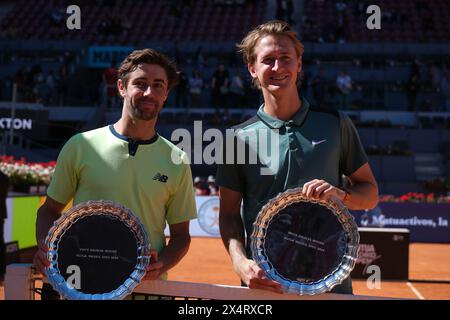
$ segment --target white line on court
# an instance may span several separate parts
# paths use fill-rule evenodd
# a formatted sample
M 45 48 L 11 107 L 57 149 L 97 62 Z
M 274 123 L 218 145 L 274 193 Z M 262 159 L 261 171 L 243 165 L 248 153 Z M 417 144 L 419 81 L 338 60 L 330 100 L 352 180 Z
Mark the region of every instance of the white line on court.
M 424 300 L 425 300 L 425 299 L 421 294 L 410 282 L 406 282 L 406 284 L 413 292 L 419 299 Z

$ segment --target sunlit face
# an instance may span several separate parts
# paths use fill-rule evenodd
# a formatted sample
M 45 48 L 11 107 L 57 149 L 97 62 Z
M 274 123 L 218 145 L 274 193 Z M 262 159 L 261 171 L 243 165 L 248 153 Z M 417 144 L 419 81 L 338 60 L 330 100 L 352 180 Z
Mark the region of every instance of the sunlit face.
M 266 90 L 272 93 L 296 88 L 296 82 L 298 74 L 301 70 L 301 57 L 298 57 L 293 43 L 289 37 L 281 35 L 267 35 L 259 40 L 254 50 L 256 58 L 254 64 L 248 64 L 248 69 L 253 78 L 258 80 L 262 90 Z
M 169 91 L 168 88 L 168 81 L 166 72 L 161 66 L 153 64 L 140 64 L 134 71 L 129 74 L 126 88 L 121 80 L 118 81 L 119 92 L 124 99 L 125 108 L 133 119 L 144 120 L 151 120 L 157 117 L 164 104 L 167 99 Z

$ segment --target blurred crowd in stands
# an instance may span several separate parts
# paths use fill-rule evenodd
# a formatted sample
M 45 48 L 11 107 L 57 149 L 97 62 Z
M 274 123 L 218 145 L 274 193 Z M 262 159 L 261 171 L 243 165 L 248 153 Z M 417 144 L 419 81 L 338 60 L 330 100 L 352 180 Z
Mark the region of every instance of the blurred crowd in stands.
M 85 23 L 95 27 L 92 32 L 83 28 L 80 40 L 90 43 L 110 44 L 127 45 L 138 43 L 136 36 L 147 36 L 146 40 L 166 40 L 173 43 L 173 48 L 166 48 L 166 53 L 176 61 L 180 70 L 180 83 L 166 103 L 166 107 L 189 109 L 196 108 L 210 108 L 224 112 L 228 109 L 257 108 L 262 101 L 259 91 L 254 88 L 250 77 L 239 56 L 231 44 L 229 50 L 211 52 L 200 44 L 195 52 L 187 52 L 180 49 L 180 41 L 197 41 L 196 35 L 203 41 L 211 41 L 210 36 L 217 37 L 224 32 L 236 36 L 245 30 L 235 30 L 235 26 L 228 26 L 206 19 L 218 17 L 230 23 L 237 19 L 243 23 L 239 28 L 245 28 L 244 23 L 256 23 L 263 18 L 270 6 L 267 1 L 235 0 L 194 1 L 190 0 L 147 1 L 139 0 L 132 7 L 124 0 L 79 1 L 81 6 L 88 6 L 91 10 L 85 11 Z M 300 76 L 298 86 L 300 93 L 318 107 L 351 110 L 365 109 L 424 111 L 450 111 L 449 67 L 447 57 L 414 58 L 410 52 L 406 61 L 405 56 L 396 56 L 356 55 L 339 56 L 329 60 L 331 53 L 312 57 L 306 50 L 303 63 L 304 69 Z M 447 19 L 442 18 L 442 11 L 449 6 L 441 0 L 433 3 L 422 0 L 398 3 L 392 0 L 379 0 L 383 7 L 382 18 L 386 27 L 376 32 L 363 32 L 357 28 L 367 17 L 366 10 L 371 1 L 349 1 L 313 0 L 304 2 L 288 0 L 276 0 L 273 9 L 273 17 L 287 21 L 299 30 L 303 42 L 319 43 L 324 42 L 367 43 L 372 41 L 389 42 L 425 42 L 423 36 L 433 32 L 428 39 L 437 43 L 447 42 L 449 36 Z M 39 103 L 46 105 L 104 106 L 113 109 L 122 107 L 115 89 L 118 61 L 111 61 L 111 66 L 103 70 L 86 67 L 86 50 L 79 50 L 33 57 L 20 53 L 0 52 L 0 65 L 20 64 L 15 73 L 0 73 L 0 101 L 12 101 L 12 83 L 18 86 L 17 101 Z M 36 0 L 45 7 L 40 11 L 33 8 L 21 9 L 19 4 L 25 2 L 21 0 L 1 21 L 0 38 L 20 38 L 20 34 L 15 35 L 5 34 L 8 28 L 17 25 L 17 17 L 36 15 L 36 21 L 29 21 L 21 27 L 35 31 L 37 37 L 52 39 L 53 29 L 63 24 L 66 13 L 59 5 L 49 6 L 42 0 Z M 157 27 L 142 19 L 136 9 L 161 15 L 161 26 Z M 410 65 L 408 77 L 396 75 L 398 69 Z M 400 109 L 390 93 L 400 95 L 405 102 Z M 371 79 L 371 72 L 385 71 L 384 78 Z M 65 32 L 56 38 L 72 39 L 73 34 Z M 166 18 L 174 20 L 177 29 L 165 23 Z M 139 26 L 148 26 L 144 32 L 132 32 Z M 43 61 L 57 61 L 47 67 Z M 343 66 L 338 70 L 330 70 L 330 66 Z M 197 27 L 202 18 L 209 22 Z M 192 30 L 185 34 L 181 25 Z M 414 28 L 405 28 L 411 22 Z M 192 14 L 196 20 L 189 21 Z M 254 13 L 252 8 L 259 8 Z
M 299 76 L 298 91 L 317 107 L 347 110 L 369 109 L 396 110 L 396 106 L 384 106 L 383 96 L 385 92 L 400 93 L 407 98 L 408 111 L 450 111 L 450 71 L 447 65 L 440 62 L 415 60 L 410 63 L 408 80 L 386 82 L 380 92 L 376 91 L 370 82 L 355 81 L 352 74 L 344 68 L 336 75 L 331 74 L 319 57 L 310 61 L 315 70 L 311 71 L 311 65 L 304 64 L 304 69 Z M 80 63 L 82 56 L 69 51 L 57 57 L 59 67 L 44 71 L 40 64 L 30 64 L 19 68 L 14 75 L 1 79 L 0 101 L 12 101 L 12 83 L 17 83 L 17 102 L 29 102 L 52 106 L 64 105 L 89 106 L 103 106 L 114 109 L 121 108 L 121 101 L 118 96 L 116 86 L 118 65 L 114 60 L 107 69 L 96 69 L 84 67 Z M 212 108 L 218 111 L 229 109 L 257 108 L 262 101 L 259 92 L 253 85 L 249 74 L 237 56 L 230 51 L 228 59 L 206 55 L 200 46 L 194 56 L 190 57 L 176 50 L 169 52 L 178 64 L 180 69 L 180 83 L 174 90 L 166 106 L 174 108 Z M 401 62 L 389 59 L 384 67 L 388 76 L 390 68 Z M 356 59 L 351 61 L 353 69 L 363 67 L 360 60 Z M 418 99 L 421 94 L 438 97 L 437 99 L 426 98 Z M 14 61 L 17 57 L 11 56 L 9 60 Z M 355 97 L 366 97 L 360 100 Z
M 219 188 L 216 184 L 215 178 L 212 174 L 206 179 L 203 177 L 196 176 L 193 181 L 194 187 L 195 195 L 199 196 L 212 195 L 218 195 L 219 193 Z
M 336 42 L 340 43 L 351 42 L 369 42 L 373 40 L 383 42 L 389 41 L 418 42 L 433 43 L 449 39 L 448 29 L 449 25 L 445 18 L 443 11 L 447 10 L 449 5 L 448 1 L 428 1 L 424 0 L 404 1 L 380 0 L 375 2 L 368 0 L 355 1 L 345 0 L 334 1 L 328 0 L 305 1 L 305 12 L 301 17 L 301 23 L 304 29 L 303 41 L 320 43 L 325 42 Z M 372 33 L 364 31 L 367 15 L 367 8 L 375 4 L 381 8 L 382 26 L 380 32 Z
M 77 66 L 80 62 L 78 57 L 80 56 L 68 51 L 60 55 L 52 58 L 57 62 L 58 67 L 44 71 L 40 63 L 30 63 L 20 67 L 16 71 L 14 75 L 0 78 L 0 101 L 11 101 L 13 93 L 13 84 L 15 83 L 17 87 L 17 91 L 16 102 L 38 103 L 51 106 L 58 105 L 63 106 L 72 104 L 71 103 L 73 93 L 70 88 L 74 81 L 73 75 L 77 74 Z M 13 54 L 7 57 L 9 61 L 1 61 L 5 64 L 9 63 L 13 63 L 20 58 Z M 6 58 L 2 56 L 2 60 Z

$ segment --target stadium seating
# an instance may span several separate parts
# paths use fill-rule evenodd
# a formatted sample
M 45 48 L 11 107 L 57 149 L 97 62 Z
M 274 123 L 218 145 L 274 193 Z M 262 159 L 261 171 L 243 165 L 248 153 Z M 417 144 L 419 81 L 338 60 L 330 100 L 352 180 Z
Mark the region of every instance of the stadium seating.
M 234 5 L 218 6 L 212 1 L 192 1 L 190 6 L 174 8 L 170 1 L 150 0 L 146 1 L 140 0 L 133 1 L 117 0 L 112 7 L 102 5 L 100 1 L 83 1 L 82 8 L 82 28 L 77 32 L 73 32 L 67 29 L 65 23 L 54 23 L 56 19 L 66 19 L 66 2 L 62 0 L 51 1 L 37 0 L 31 4 L 25 0 L 19 0 L 1 23 L 2 29 L 17 29 L 21 38 L 30 39 L 51 39 L 84 40 L 91 44 L 138 44 L 149 40 L 156 41 L 236 41 L 244 35 L 245 31 L 263 21 L 266 8 L 264 0 L 257 6 L 246 5 L 242 6 Z M 102 25 L 110 23 L 114 19 L 120 30 L 108 32 L 101 32 Z
M 366 22 L 367 16 L 364 4 L 369 2 L 359 1 L 339 1 L 347 4 L 347 8 L 343 11 L 344 35 L 345 42 L 423 42 L 427 43 L 442 42 L 449 42 L 450 36 L 448 32 L 450 25 L 445 12 L 450 12 L 450 2 L 445 0 L 421 1 L 408 1 L 380 0 L 375 3 L 382 8 L 382 29 L 375 32 L 366 32 Z M 319 31 L 317 36 L 327 37 L 327 24 L 331 23 L 337 26 L 338 13 L 336 6 L 336 1 L 323 1 L 314 0 L 310 1 L 304 1 L 304 8 L 306 17 L 315 24 L 315 28 L 308 28 L 309 24 L 305 25 L 305 35 Z M 361 4 L 363 10 L 359 10 Z

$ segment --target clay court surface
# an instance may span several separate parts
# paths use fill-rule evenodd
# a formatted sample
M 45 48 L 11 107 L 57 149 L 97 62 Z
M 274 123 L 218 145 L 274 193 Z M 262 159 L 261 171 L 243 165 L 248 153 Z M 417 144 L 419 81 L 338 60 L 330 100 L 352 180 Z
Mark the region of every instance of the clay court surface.
M 409 272 L 409 279 L 434 280 L 446 280 L 448 283 L 428 283 L 410 282 L 410 286 L 404 281 L 382 281 L 380 289 L 371 290 L 367 288 L 365 280 L 353 280 L 354 294 L 376 296 L 417 299 L 421 297 L 425 299 L 450 299 L 450 244 L 434 244 L 412 243 L 410 247 Z M 193 238 L 190 250 L 186 257 L 169 274 L 169 280 L 192 282 L 199 282 L 215 284 L 240 285 L 240 281 L 233 271 L 229 257 L 220 239 L 210 238 Z
M 427 280 L 431 281 L 444 280 L 443 283 L 404 281 L 381 281 L 381 289 L 368 289 L 365 280 L 353 280 L 354 293 L 358 295 L 364 295 L 413 299 L 450 299 L 450 244 L 434 244 L 412 243 L 410 247 L 409 270 L 409 278 L 416 280 Z M 169 272 L 169 280 L 230 285 L 239 285 L 240 281 L 233 271 L 227 254 L 219 238 L 193 238 L 189 252 L 179 264 Z M 0 299 L 4 298 L 3 287 L 0 287 Z

